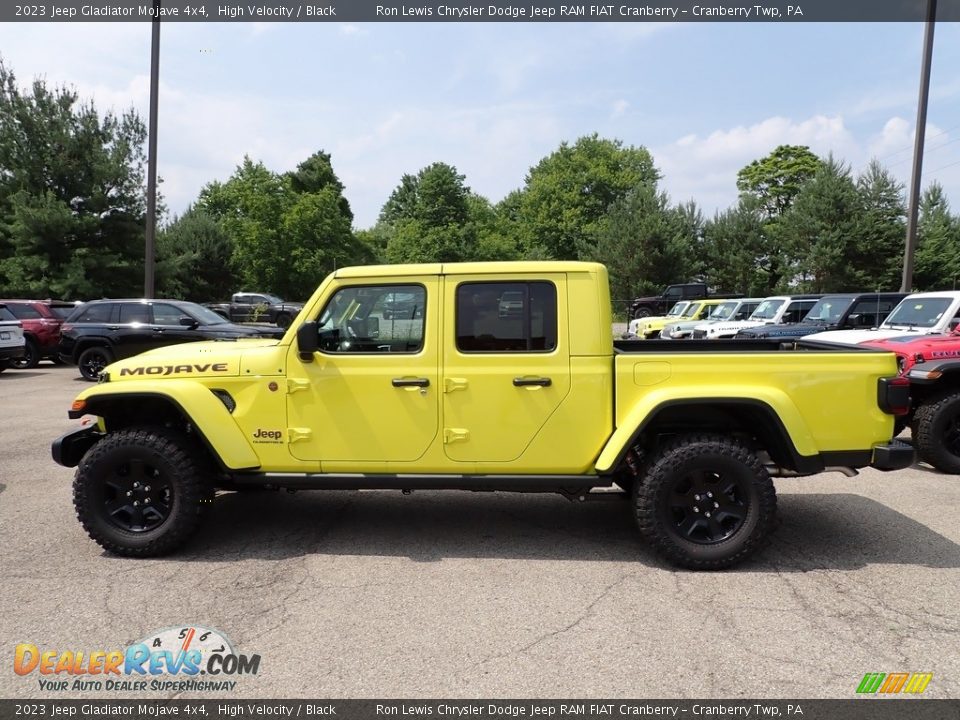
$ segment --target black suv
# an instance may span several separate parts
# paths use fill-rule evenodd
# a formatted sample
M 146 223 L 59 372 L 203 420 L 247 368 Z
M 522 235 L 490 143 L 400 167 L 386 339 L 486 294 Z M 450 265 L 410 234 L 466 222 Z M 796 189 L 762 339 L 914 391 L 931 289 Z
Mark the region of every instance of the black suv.
M 823 296 L 810 310 L 799 323 L 772 325 L 763 325 L 738 331 L 737 338 L 769 338 L 773 337 L 791 340 L 815 333 L 832 330 L 869 328 L 878 326 L 908 293 L 899 292 L 882 292 L 878 293 L 842 293 Z
M 124 299 L 91 301 L 79 307 L 63 322 L 58 353 L 63 361 L 78 365 L 81 375 L 89 381 L 96 381 L 105 366 L 116 360 L 123 359 L 159 347 L 181 343 L 206 340 L 235 340 L 241 338 L 281 338 L 284 332 L 280 329 L 234 325 L 213 311 L 195 303 L 173 300 Z

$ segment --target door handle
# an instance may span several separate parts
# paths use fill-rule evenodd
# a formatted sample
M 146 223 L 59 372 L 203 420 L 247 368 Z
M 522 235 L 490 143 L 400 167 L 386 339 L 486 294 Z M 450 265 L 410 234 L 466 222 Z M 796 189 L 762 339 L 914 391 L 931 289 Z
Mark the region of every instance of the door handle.
M 410 379 L 402 378 L 393 378 L 392 383 L 393 387 L 418 387 L 425 388 L 429 386 L 430 382 L 428 378 L 414 378 Z
M 552 381 L 551 378 L 544 377 L 534 378 L 517 377 L 513 379 L 513 386 L 518 387 L 531 386 L 548 387 L 552 385 Z

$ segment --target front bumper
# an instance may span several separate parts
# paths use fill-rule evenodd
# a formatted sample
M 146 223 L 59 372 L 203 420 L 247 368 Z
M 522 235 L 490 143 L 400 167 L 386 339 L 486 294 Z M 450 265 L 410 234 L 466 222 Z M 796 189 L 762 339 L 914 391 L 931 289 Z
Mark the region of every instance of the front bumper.
M 888 444 L 874 448 L 871 466 L 879 470 L 886 471 L 903 469 L 911 466 L 915 460 L 915 450 L 911 444 L 895 439 Z
M 77 467 L 85 453 L 104 436 L 95 426 L 82 428 L 67 433 L 53 441 L 51 448 L 52 457 L 55 462 L 65 467 Z

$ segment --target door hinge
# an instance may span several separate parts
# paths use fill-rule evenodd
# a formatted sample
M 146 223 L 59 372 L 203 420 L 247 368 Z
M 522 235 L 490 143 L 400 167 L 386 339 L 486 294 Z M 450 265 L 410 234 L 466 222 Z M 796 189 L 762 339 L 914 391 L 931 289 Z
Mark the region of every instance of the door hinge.
M 288 378 L 287 381 L 287 394 L 292 394 L 301 390 L 307 390 L 311 384 L 309 380 L 294 379 Z
M 444 428 L 444 443 L 449 444 L 457 442 L 464 442 L 468 440 L 469 436 L 469 430 L 458 428 Z
M 288 434 L 288 442 L 291 444 L 304 440 L 309 440 L 312 434 L 312 430 L 305 428 L 288 428 L 287 432 Z
M 457 390 L 465 390 L 468 386 L 468 380 L 464 378 L 448 377 L 444 379 L 444 392 L 447 393 L 453 392 Z

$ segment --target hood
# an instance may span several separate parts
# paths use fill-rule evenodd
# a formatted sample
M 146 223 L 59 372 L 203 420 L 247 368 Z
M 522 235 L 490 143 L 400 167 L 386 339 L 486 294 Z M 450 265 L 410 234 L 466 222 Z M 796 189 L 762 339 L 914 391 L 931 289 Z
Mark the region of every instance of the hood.
M 208 325 L 201 325 L 196 328 L 197 332 L 208 337 L 254 338 L 267 337 L 278 337 L 278 328 L 274 327 L 264 327 L 253 325 L 241 325 L 228 322 Z M 279 330 L 280 336 L 286 331 Z
M 863 329 L 861 330 L 845 330 L 821 332 L 806 335 L 801 339 L 852 345 L 904 336 L 917 338 L 927 335 L 920 330 L 907 331 L 903 329 Z
M 755 337 L 798 337 L 807 335 L 818 332 L 826 331 L 830 326 L 826 323 L 802 322 L 798 323 L 774 324 L 760 324 L 744 330 L 745 334 Z
M 702 323 L 694 329 L 705 329 L 708 335 L 726 334 L 735 333 L 743 329 L 754 327 L 764 324 L 762 322 L 744 320 L 746 321 L 725 322 L 721 321 L 717 322 Z
M 902 354 L 915 354 L 922 353 L 926 357 L 960 357 L 960 335 L 953 335 L 943 336 L 931 336 L 901 335 L 880 340 L 872 340 L 860 344 L 878 349 L 890 350 Z
M 647 317 L 634 319 L 629 322 L 629 331 L 636 333 L 652 324 L 666 322 L 675 319 L 665 316 L 649 316 Z
M 110 382 L 149 378 L 164 378 L 168 377 L 185 378 L 239 376 L 244 354 L 259 348 L 272 348 L 279 343 L 274 339 L 239 339 L 234 342 L 191 342 L 159 348 L 111 364 L 103 370 Z

